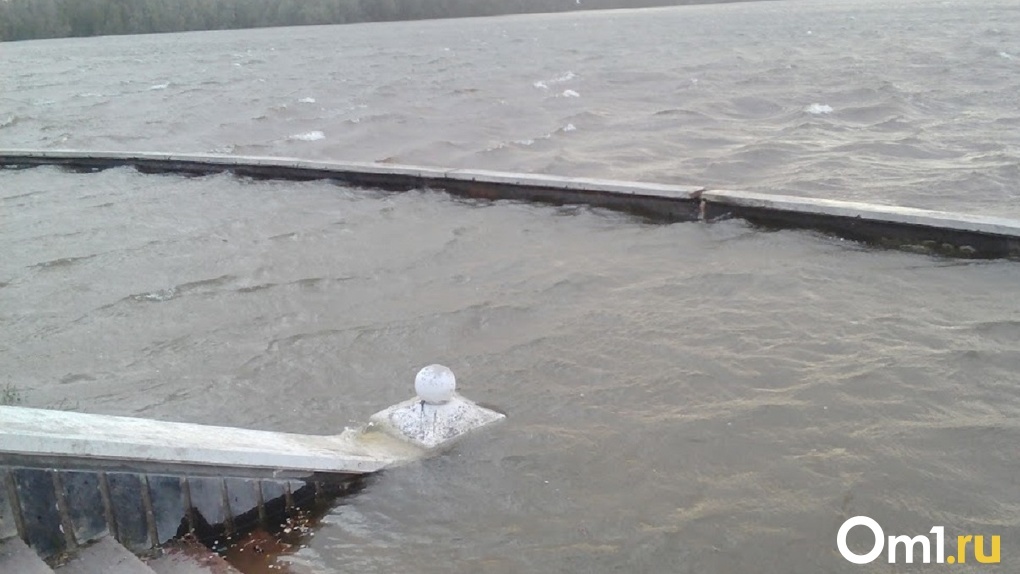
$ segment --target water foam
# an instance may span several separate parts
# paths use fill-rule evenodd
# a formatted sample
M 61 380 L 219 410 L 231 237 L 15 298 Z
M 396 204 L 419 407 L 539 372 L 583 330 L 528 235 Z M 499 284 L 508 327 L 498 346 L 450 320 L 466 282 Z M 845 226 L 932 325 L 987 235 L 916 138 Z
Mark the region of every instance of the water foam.
M 310 104 L 317 103 L 315 99 L 310 97 L 306 97 L 298 100 L 299 103 L 305 103 Z
M 828 105 L 816 103 L 813 103 L 804 110 L 808 113 L 817 115 L 824 114 L 828 114 L 833 112 L 833 108 Z
M 577 76 L 571 71 L 567 71 L 567 72 L 549 80 L 541 80 L 533 82 L 533 86 L 540 89 L 549 89 L 549 84 L 557 84 L 567 82 L 575 78 Z
M 313 131 L 305 133 L 288 136 L 288 140 L 309 141 L 315 141 L 325 139 L 325 134 L 321 131 Z
M 147 89 L 151 90 L 149 91 L 156 90 L 163 90 L 169 87 L 169 83 L 162 83 L 164 84 L 159 84 L 153 85 Z
M 574 90 L 568 89 L 563 92 L 561 96 L 569 98 L 572 97 L 580 97 L 580 94 Z

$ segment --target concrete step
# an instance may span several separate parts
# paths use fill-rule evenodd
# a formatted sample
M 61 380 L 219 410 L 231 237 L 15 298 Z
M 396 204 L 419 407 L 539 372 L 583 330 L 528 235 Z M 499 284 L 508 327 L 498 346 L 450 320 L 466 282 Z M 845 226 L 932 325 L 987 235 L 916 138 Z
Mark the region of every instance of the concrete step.
M 156 574 L 145 563 L 112 538 L 106 537 L 87 547 L 80 549 L 75 557 L 55 570 L 56 574 Z
M 7 574 L 53 574 L 53 570 L 30 548 L 20 538 L 11 538 L 0 542 L 0 573 Z
M 241 574 L 225 560 L 199 543 L 179 541 L 171 544 L 163 549 L 163 555 L 147 562 L 148 566 L 158 574 Z

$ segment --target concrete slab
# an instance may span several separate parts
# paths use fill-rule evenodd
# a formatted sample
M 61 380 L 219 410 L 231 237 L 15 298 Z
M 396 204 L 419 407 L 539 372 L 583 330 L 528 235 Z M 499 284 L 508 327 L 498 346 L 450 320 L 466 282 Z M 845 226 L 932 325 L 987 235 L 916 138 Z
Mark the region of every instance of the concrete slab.
M 914 208 L 794 196 L 765 194 L 752 192 L 724 190 L 708 190 L 701 194 L 702 200 L 709 204 L 828 216 L 859 219 L 913 226 L 918 226 L 1012 237 L 1020 237 L 1020 221 L 1003 218 L 936 211 Z
M 149 568 L 142 561 L 120 544 L 110 538 L 104 538 L 93 544 L 80 549 L 75 557 L 53 571 L 57 574 L 155 574 L 153 570 Z
M 104 505 L 99 485 L 99 478 L 97 473 L 85 472 L 60 472 L 60 482 L 64 491 L 64 498 L 69 518 L 73 528 L 73 534 L 76 541 L 82 544 L 98 539 L 109 534 L 109 528 L 106 522 Z
M 225 560 L 198 543 L 176 542 L 164 549 L 162 556 L 147 562 L 148 567 L 158 574 L 241 574 Z
M 147 518 L 147 510 L 144 503 L 143 489 L 147 487 L 142 477 L 134 473 L 107 473 L 111 503 L 116 524 L 117 537 L 120 542 L 128 548 L 134 551 L 144 551 L 154 546 L 154 542 L 150 539 Z
M 482 170 L 457 169 L 446 172 L 446 177 L 453 180 L 458 180 L 544 188 L 608 193 L 687 200 L 695 200 L 705 187 L 634 182 L 600 179 Z
M 53 574 L 53 570 L 30 548 L 19 538 L 12 538 L 0 541 L 0 573 L 7 574 Z
M 12 470 L 18 498 L 21 508 L 21 515 L 24 528 L 23 537 L 30 542 L 37 553 L 44 557 L 53 556 L 67 549 L 67 541 L 63 533 L 62 518 L 59 510 L 53 477 L 48 470 L 18 468 Z
M 227 504 L 231 515 L 234 520 L 234 525 L 235 529 L 246 527 L 247 525 L 238 524 L 239 518 L 243 515 L 250 514 L 253 510 L 257 510 L 259 505 L 259 486 L 258 481 L 251 479 L 236 479 L 228 478 L 223 482 L 226 489 Z
M 202 516 L 200 520 L 209 525 L 225 524 L 231 517 L 225 498 L 224 479 L 208 477 L 188 478 L 192 510 Z
M 53 468 L 94 468 L 98 465 L 108 468 L 117 462 L 136 471 L 169 474 L 222 475 L 241 477 L 303 477 L 314 473 L 359 474 L 377 471 L 394 461 L 390 455 L 359 442 L 355 433 L 329 436 L 302 435 L 131 418 L 7 406 L 0 408 L 0 460 L 7 462 L 26 458 L 38 465 L 40 458 L 50 457 Z
M 8 470 L 0 467 L 0 540 L 18 535 L 17 522 L 8 486 Z
M 840 237 L 869 244 L 927 254 L 966 258 L 1003 258 L 1020 259 L 1020 221 L 992 217 L 925 210 L 921 209 L 822 199 L 763 194 L 749 192 L 712 190 L 702 193 L 702 216 L 707 222 L 723 217 L 738 217 L 757 225 L 779 229 L 812 229 L 833 234 Z
M 148 480 L 152 503 L 154 520 L 157 534 L 157 544 L 162 544 L 175 537 L 182 529 L 187 532 L 187 524 L 186 519 L 187 511 L 180 477 L 174 476 L 150 475 Z

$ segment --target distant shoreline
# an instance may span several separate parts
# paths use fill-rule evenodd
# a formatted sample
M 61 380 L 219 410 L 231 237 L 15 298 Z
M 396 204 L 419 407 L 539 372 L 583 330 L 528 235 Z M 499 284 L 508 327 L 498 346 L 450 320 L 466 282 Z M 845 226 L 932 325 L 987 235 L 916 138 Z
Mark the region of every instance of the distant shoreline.
M 127 3 L 109 0 L 0 0 L 0 42 L 61 38 L 301 26 L 482 17 L 523 14 L 545 14 L 617 9 L 632 9 L 757 1 L 763 0 L 556 0 L 396 0 L 230 0 L 137 0 Z

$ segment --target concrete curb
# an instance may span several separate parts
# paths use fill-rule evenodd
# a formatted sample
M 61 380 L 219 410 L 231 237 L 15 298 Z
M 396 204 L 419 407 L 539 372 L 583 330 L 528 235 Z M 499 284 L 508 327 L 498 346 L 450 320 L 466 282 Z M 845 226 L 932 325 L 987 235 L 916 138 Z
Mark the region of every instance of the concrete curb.
M 727 217 L 737 217 L 764 227 L 812 229 L 828 232 L 845 238 L 883 246 L 956 257 L 985 258 L 1020 258 L 1020 221 L 1001 218 L 865 203 L 726 190 L 710 190 L 702 193 L 703 217 L 709 221 Z
M 725 190 L 709 190 L 696 186 L 671 185 L 518 173 L 351 162 L 324 162 L 285 158 L 133 152 L 53 150 L 0 150 L 0 167 L 15 168 L 55 165 L 81 170 L 99 170 L 130 165 L 145 173 L 213 174 L 230 171 L 240 176 L 304 181 L 326 179 L 350 185 L 396 191 L 419 189 L 440 189 L 457 196 L 491 200 L 511 200 L 560 204 L 578 204 L 624 212 L 663 222 L 706 221 L 735 217 L 769 228 L 813 229 L 875 245 L 964 258 L 1020 258 L 1020 221 L 1015 220 L 864 203 Z

